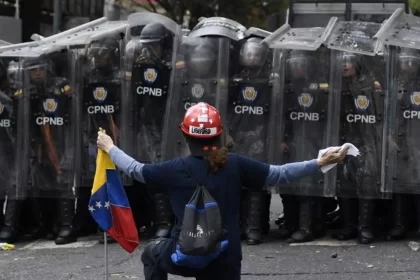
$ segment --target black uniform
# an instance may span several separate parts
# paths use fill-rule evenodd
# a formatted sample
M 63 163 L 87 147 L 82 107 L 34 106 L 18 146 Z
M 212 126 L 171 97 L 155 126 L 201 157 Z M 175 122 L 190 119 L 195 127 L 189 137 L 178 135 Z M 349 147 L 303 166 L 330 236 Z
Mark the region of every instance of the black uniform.
M 119 116 L 121 92 L 121 85 L 119 73 L 119 41 L 113 37 L 95 42 L 89 46 L 88 52 L 86 57 L 82 56 L 75 62 L 78 76 L 74 77 L 82 85 L 80 88 L 83 92 L 81 99 L 81 111 L 78 121 L 82 123 L 83 129 L 80 135 L 83 153 L 81 158 L 82 170 L 81 182 L 78 182 L 77 190 L 78 194 L 76 217 L 74 223 L 76 229 L 79 236 L 85 235 L 97 232 L 97 227 L 86 206 L 89 202 L 96 166 L 97 148 L 96 141 L 99 128 L 105 129 L 106 133 L 111 136 L 115 143 L 119 144 L 120 131 L 119 130 Z
M 56 244 L 65 244 L 77 241 L 72 233 L 72 221 L 74 213 L 74 195 L 71 189 L 73 182 L 74 168 L 73 163 L 74 147 L 74 122 L 72 118 L 71 88 L 67 79 L 56 74 L 59 69 L 53 61 L 52 54 L 48 57 L 25 60 L 23 76 L 30 85 L 16 89 L 14 96 L 16 107 L 19 113 L 23 112 L 24 120 L 30 126 L 25 130 L 25 125 L 20 123 L 18 138 L 30 136 L 31 141 L 24 139 L 17 139 L 18 149 L 22 149 L 23 170 L 28 170 L 29 174 L 18 174 L 27 181 L 9 189 L 5 226 L 0 234 L 2 240 L 14 240 L 18 232 L 18 223 L 24 199 L 30 200 L 33 228 L 26 237 L 35 238 L 42 237 L 45 232 L 52 233 L 50 238 L 55 239 Z M 64 61 L 54 61 L 59 64 Z
M 131 28 L 132 40 L 127 44 L 126 49 L 127 58 L 125 67 L 129 68 L 126 72 L 126 78 L 129 85 L 129 94 L 131 110 L 132 143 L 133 154 L 142 162 L 153 163 L 165 160 L 162 156 L 162 146 L 164 123 L 172 72 L 172 60 L 174 36 L 162 23 L 152 22 L 144 26 L 136 26 Z M 150 221 L 154 223 L 156 237 L 165 237 L 169 235 L 174 219 L 167 195 L 161 192 L 158 186 L 149 186 L 147 195 L 152 197 L 153 203 L 146 201 L 142 204 L 147 204 L 149 209 L 143 209 L 143 213 L 150 213 L 142 216 L 143 223 L 146 227 L 150 227 Z M 154 207 L 155 211 L 150 210 Z M 150 216 L 154 217 L 151 221 Z
M 361 156 L 357 157 L 350 156 L 346 158 L 345 165 L 339 166 L 338 173 L 337 196 L 338 196 L 344 224 L 343 230 L 333 236 L 341 241 L 355 237 L 357 233 L 356 228 L 358 224 L 358 232 L 359 242 L 363 244 L 371 243 L 374 237 L 373 230 L 375 199 L 384 197 L 380 189 L 382 136 L 384 104 L 384 94 L 379 83 L 372 78 L 368 73 L 364 73 L 360 61 L 360 57 L 353 54 L 343 53 L 343 74 L 342 83 L 340 135 L 342 144 L 347 142 L 352 143 L 359 148 Z M 359 217 L 358 222 L 356 214 L 359 210 Z M 348 197 L 359 197 L 357 199 Z
M 3 209 L 7 190 L 13 184 L 14 172 L 14 153 L 11 151 L 16 151 L 13 147 L 13 135 L 11 119 L 13 111 L 13 102 L 10 85 L 8 84 L 7 73 L 7 67 L 5 61 L 0 60 L 0 135 L 2 146 L 0 151 L 3 159 L 1 163 L 2 167 L 2 170 L 6 170 L 0 178 L 0 209 Z M 3 226 L 4 219 L 3 215 L 3 211 L 0 211 L 0 231 Z
M 282 148 L 286 162 L 290 162 L 317 157 L 318 151 L 324 146 L 327 123 L 328 101 L 328 85 L 327 78 L 322 75 L 325 71 L 314 72 L 313 69 L 317 68 L 316 63 L 322 61 L 315 59 L 315 53 L 304 51 L 291 51 L 287 61 L 287 70 L 289 74 L 285 87 L 284 107 L 285 117 L 284 140 Z M 313 240 L 314 236 L 320 236 L 324 233 L 323 220 L 323 180 L 323 175 L 320 173 L 309 178 L 304 179 L 284 187 L 282 198 L 284 207 L 285 223 L 279 234 L 280 239 L 290 237 L 287 242 L 305 242 Z
M 242 68 L 240 72 L 234 76 L 230 82 L 228 116 L 229 135 L 233 142 L 232 151 L 241 154 L 263 161 L 267 161 L 268 150 L 267 147 L 270 103 L 271 99 L 271 84 L 270 80 L 271 72 L 271 63 L 268 57 L 268 47 L 260 43 L 263 39 L 255 37 L 244 40 L 239 55 L 239 64 Z M 264 191 L 257 191 L 244 189 L 242 196 L 243 203 L 242 220 L 242 226 L 244 231 L 247 236 L 247 244 L 254 245 L 261 243 L 262 237 L 262 232 L 268 232 L 269 228 L 269 208 L 270 196 Z
M 420 106 L 420 83 L 417 78 L 420 65 L 420 56 L 418 50 L 406 49 L 402 49 L 398 55 L 394 66 L 396 75 L 394 78 L 397 82 L 398 89 L 392 92 L 392 106 L 395 106 L 395 117 L 393 129 L 395 129 L 394 137 L 389 136 L 389 149 L 392 149 L 391 153 L 395 157 L 388 159 L 392 161 L 392 178 L 388 177 L 392 182 L 393 187 L 392 212 L 392 227 L 388 233 L 387 240 L 395 240 L 402 239 L 405 235 L 407 228 L 407 211 L 410 200 L 408 194 L 410 194 L 414 201 L 415 214 L 417 221 L 417 226 L 420 230 L 420 205 L 419 192 L 418 188 L 420 180 L 420 175 L 418 171 L 418 162 L 420 147 L 418 142 L 420 135 L 420 131 L 418 113 Z

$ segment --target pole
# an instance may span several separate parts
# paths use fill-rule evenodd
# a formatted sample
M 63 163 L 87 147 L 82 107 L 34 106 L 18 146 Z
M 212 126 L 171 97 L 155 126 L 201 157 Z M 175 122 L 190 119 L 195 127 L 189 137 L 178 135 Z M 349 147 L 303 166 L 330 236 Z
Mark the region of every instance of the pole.
M 104 234 L 104 246 L 105 268 L 105 280 L 108 280 L 108 258 L 107 241 L 107 236 L 106 232 L 102 233 Z
M 54 0 L 54 9 L 53 26 L 53 33 L 55 34 L 59 33 L 61 21 L 61 0 Z

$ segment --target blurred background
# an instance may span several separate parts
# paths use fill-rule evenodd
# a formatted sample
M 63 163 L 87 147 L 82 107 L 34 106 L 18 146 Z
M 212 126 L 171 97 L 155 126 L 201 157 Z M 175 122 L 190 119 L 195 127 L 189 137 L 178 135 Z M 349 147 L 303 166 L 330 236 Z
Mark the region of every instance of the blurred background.
M 141 11 L 147 11 L 161 13 L 173 19 L 185 28 L 193 28 L 200 17 L 222 16 L 235 20 L 246 26 L 253 26 L 272 31 L 285 23 L 290 2 L 309 2 L 314 4 L 327 2 L 333 4 L 347 2 L 336 0 L 321 1 L 311 0 L 190 0 L 0 0 L 0 38 L 13 43 L 30 41 L 31 35 L 35 33 L 48 36 L 104 16 L 111 20 L 125 20 L 130 13 Z M 420 16 L 420 0 L 408 0 L 412 13 Z M 375 2 L 379 3 L 400 2 L 385 0 Z M 368 1 L 351 1 L 355 2 L 370 2 Z

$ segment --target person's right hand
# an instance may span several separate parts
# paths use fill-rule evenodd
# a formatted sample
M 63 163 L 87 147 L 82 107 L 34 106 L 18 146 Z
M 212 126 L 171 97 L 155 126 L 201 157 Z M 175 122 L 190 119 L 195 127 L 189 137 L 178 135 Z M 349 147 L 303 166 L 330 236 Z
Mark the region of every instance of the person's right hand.
M 318 159 L 317 159 L 319 167 L 322 167 L 327 165 L 342 162 L 345 157 L 349 148 L 350 147 L 346 147 L 342 149 L 341 148 L 333 149 L 332 149 L 328 151 Z
M 98 131 L 97 144 L 98 147 L 107 153 L 111 150 L 114 145 L 112 138 L 106 134 L 105 130 L 101 131 Z

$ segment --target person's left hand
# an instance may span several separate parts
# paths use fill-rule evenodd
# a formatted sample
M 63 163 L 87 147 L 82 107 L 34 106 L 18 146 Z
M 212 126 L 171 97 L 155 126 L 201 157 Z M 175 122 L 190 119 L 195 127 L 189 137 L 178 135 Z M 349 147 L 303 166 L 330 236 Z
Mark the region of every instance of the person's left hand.
M 107 135 L 105 130 L 101 131 L 98 131 L 97 144 L 98 147 L 107 153 L 114 147 L 114 144 L 112 138 L 108 135 Z
M 344 160 L 345 157 L 349 148 L 350 147 L 345 147 L 347 148 L 340 149 L 342 148 L 332 149 L 328 151 L 318 159 L 318 163 L 319 167 L 322 167 L 331 164 L 338 163 Z

